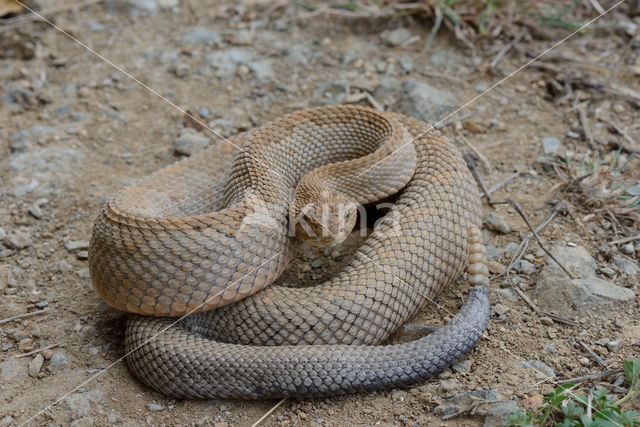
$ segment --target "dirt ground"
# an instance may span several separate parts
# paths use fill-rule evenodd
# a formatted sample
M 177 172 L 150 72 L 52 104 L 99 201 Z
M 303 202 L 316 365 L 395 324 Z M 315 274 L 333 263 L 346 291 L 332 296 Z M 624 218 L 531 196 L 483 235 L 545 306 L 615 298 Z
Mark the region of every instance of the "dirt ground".
M 435 122 L 448 117 L 439 127 L 466 152 L 476 152 L 478 173 L 495 200 L 515 199 L 535 227 L 563 200 L 564 208 L 539 235 L 565 257 L 583 248 L 606 295 L 581 295 L 583 306 L 569 300 L 564 310 L 546 284 L 555 287 L 552 262 L 534 239 L 510 273 L 511 285 L 502 273 L 529 229 L 511 204 L 483 204 L 487 219 L 485 238 L 492 261 L 492 322 L 483 339 L 464 361 L 433 379 L 410 389 L 316 400 L 287 400 L 266 417 L 262 425 L 496 425 L 504 413 L 536 402 L 559 381 L 604 370 L 579 342 L 591 349 L 613 370 L 640 350 L 639 273 L 640 240 L 615 243 L 639 235 L 640 163 L 640 19 L 615 11 L 598 23 L 598 29 L 575 36 L 494 88 L 495 84 L 571 32 L 566 29 L 537 28 L 510 45 L 513 36 L 497 36 L 479 43 L 474 51 L 443 29 L 428 52 L 423 49 L 431 26 L 413 16 L 380 19 L 354 18 L 314 12 L 298 4 L 212 1 L 141 0 L 108 2 L 61 12 L 52 17 L 58 29 L 36 21 L 0 30 L 0 289 L 0 320 L 30 312 L 34 315 L 0 324 L 0 426 L 32 425 L 252 425 L 278 402 L 208 401 L 174 401 L 152 391 L 133 379 L 122 359 L 125 315 L 104 305 L 92 288 L 85 256 L 93 221 L 102 204 L 119 188 L 181 157 L 175 149 L 189 152 L 207 144 L 226 144 L 208 131 L 185 131 L 184 114 L 172 104 L 195 114 L 226 137 L 306 106 L 346 102 L 371 103 Z M 347 245 L 334 253 L 308 253 L 293 264 L 293 273 L 313 279 L 334 271 L 353 248 Z M 447 310 L 431 306 L 415 321 L 440 324 L 460 307 L 465 283 L 445 291 L 438 302 Z M 620 395 L 619 373 L 596 384 Z M 542 309 L 558 316 L 538 315 L 512 288 L 516 287 Z M 43 10 L 64 2 L 38 2 Z M 34 354 L 29 352 L 53 345 L 51 349 Z

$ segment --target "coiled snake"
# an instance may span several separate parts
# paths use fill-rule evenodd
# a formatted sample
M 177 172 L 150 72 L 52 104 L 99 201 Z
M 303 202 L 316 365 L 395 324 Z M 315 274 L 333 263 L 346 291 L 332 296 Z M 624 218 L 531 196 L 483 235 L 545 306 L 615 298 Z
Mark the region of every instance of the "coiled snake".
M 219 148 L 210 148 L 155 173 L 116 194 L 101 211 L 94 225 L 89 260 L 93 282 L 100 295 L 113 307 L 140 315 L 130 318 L 124 340 L 129 368 L 140 380 L 160 392 L 179 398 L 237 397 L 258 398 L 321 396 L 407 385 L 428 378 L 453 363 L 477 343 L 488 322 L 488 296 L 484 287 L 472 288 L 460 312 L 444 327 L 425 337 L 407 344 L 378 345 L 467 269 L 470 284 L 488 284 L 485 251 L 478 228 L 480 203 L 475 185 L 457 150 L 436 132 L 428 131 L 411 143 L 411 137 L 428 130 L 425 124 L 409 117 L 352 106 L 319 107 L 290 114 L 237 137 L 234 142 L 246 147 L 227 162 Z M 357 219 L 357 206 L 380 200 L 401 190 L 393 210 L 381 219 L 345 268 L 331 279 L 311 287 L 295 288 L 273 283 L 283 271 L 290 257 L 293 233 L 311 243 L 325 245 L 342 241 Z M 165 316 L 185 316 L 178 322 Z

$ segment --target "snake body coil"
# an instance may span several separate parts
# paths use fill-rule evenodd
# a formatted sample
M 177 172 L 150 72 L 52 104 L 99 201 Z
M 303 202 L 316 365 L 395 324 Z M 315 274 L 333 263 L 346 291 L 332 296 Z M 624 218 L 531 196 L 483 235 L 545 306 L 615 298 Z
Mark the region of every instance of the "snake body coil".
M 478 231 L 480 204 L 475 185 L 456 148 L 430 131 L 408 145 L 409 136 L 423 133 L 427 125 L 405 116 L 346 106 L 318 108 L 288 115 L 240 137 L 250 143 L 247 150 L 234 158 L 230 171 L 211 166 L 221 161 L 212 148 L 168 167 L 117 194 L 102 211 L 94 228 L 90 251 L 90 268 L 96 288 L 109 304 L 134 313 L 164 316 L 206 311 L 175 322 L 170 319 L 135 317 L 129 321 L 125 342 L 129 367 L 138 378 L 158 391 L 178 398 L 320 396 L 393 387 L 424 380 L 451 364 L 476 344 L 488 322 L 488 300 L 485 289 L 472 289 L 463 308 L 445 327 L 422 339 L 403 345 L 377 346 L 460 275 L 467 264 L 471 284 L 483 285 L 487 283 L 484 251 Z M 270 284 L 280 275 L 289 257 L 291 243 L 287 227 L 290 214 L 303 212 L 302 205 L 312 200 L 353 200 L 360 204 L 379 200 L 403 188 L 391 213 L 386 215 L 340 274 L 325 282 L 305 289 Z M 345 230 L 330 230 L 333 239 Z

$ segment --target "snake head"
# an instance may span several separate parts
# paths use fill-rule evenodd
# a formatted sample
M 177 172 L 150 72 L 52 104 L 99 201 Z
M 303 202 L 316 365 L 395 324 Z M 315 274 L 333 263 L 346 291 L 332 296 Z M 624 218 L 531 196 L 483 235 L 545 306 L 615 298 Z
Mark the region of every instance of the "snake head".
M 352 231 L 356 223 L 358 212 L 357 205 L 350 201 L 333 193 L 321 195 L 317 200 L 302 207 L 297 215 L 293 218 L 295 235 L 299 238 L 312 246 L 321 247 L 325 247 L 337 245 L 343 242 L 349 235 Z

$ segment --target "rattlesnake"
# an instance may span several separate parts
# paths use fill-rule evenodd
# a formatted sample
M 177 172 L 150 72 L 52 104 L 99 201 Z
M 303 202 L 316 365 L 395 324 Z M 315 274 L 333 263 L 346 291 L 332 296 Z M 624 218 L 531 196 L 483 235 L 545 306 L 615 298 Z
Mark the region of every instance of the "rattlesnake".
M 114 195 L 97 218 L 92 236 L 89 263 L 94 286 L 111 306 L 133 313 L 154 316 L 185 316 L 177 322 L 168 318 L 134 316 L 128 323 L 125 342 L 129 367 L 138 378 L 160 392 L 180 398 L 232 397 L 255 398 L 318 396 L 394 387 L 422 380 L 445 368 L 475 345 L 488 323 L 488 300 L 485 288 L 473 288 L 458 315 L 437 332 L 409 344 L 378 346 L 405 321 L 419 311 L 467 268 L 470 284 L 487 285 L 488 278 L 479 226 L 480 203 L 475 184 L 455 147 L 423 123 L 409 117 L 352 106 L 319 107 L 290 114 L 237 137 L 233 142 L 244 147 L 230 161 L 220 156 L 221 150 L 215 146 L 167 167 Z M 380 200 L 401 190 L 394 207 L 377 225 L 346 267 L 331 279 L 311 287 L 294 288 L 279 284 L 268 286 L 280 276 L 291 254 L 292 232 L 312 243 L 326 245 L 342 241 L 356 220 L 356 206 Z

